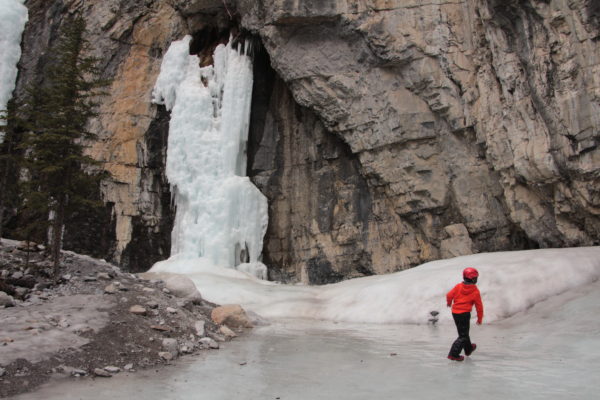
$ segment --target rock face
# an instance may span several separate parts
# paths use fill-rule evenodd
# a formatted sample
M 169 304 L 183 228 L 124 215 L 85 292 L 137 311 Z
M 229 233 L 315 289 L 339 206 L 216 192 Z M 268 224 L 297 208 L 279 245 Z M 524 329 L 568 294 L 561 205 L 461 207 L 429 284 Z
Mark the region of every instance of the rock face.
M 140 0 L 74 1 L 52 1 L 30 0 L 25 3 L 31 16 L 23 40 L 23 53 L 16 96 L 23 95 L 28 84 L 42 84 L 44 77 L 43 71 L 48 58 L 45 50 L 56 41 L 56 34 L 62 21 L 72 13 L 78 12 L 84 16 L 95 56 L 100 58 L 103 77 L 113 80 L 107 95 L 101 99 L 100 117 L 90 123 L 90 130 L 98 135 L 98 141 L 89 144 L 89 154 L 102 163 L 104 169 L 111 173 L 111 178 L 105 181 L 101 189 L 101 197 L 109 207 L 108 221 L 95 218 L 95 224 L 87 222 L 82 229 L 68 229 L 64 245 L 69 248 L 93 253 L 104 240 L 111 243 L 103 245 L 102 256 L 115 260 L 131 271 L 147 270 L 154 262 L 168 257 L 170 250 L 170 234 L 172 219 L 170 192 L 164 173 L 168 127 L 168 113 L 150 103 L 151 92 L 160 68 L 163 52 L 172 40 L 183 35 L 182 21 L 173 8 L 164 2 Z M 90 238 L 80 246 L 74 246 L 68 235 L 76 230 L 76 239 Z
M 284 271 L 280 274 L 316 283 L 354 274 L 392 271 L 444 256 L 505 249 L 591 245 L 600 243 L 599 161 L 600 89 L 597 77 L 600 67 L 598 8 L 592 1 L 501 1 L 489 0 L 449 2 L 391 1 L 347 1 L 293 2 L 283 0 L 268 2 L 238 1 L 243 26 L 261 35 L 273 67 L 284 83 L 274 85 L 252 170 L 258 171 L 255 181 L 269 196 L 272 214 L 265 254 Z M 313 270 L 328 271 L 326 276 L 310 276 Z M 342 143 L 332 151 L 330 143 Z
M 227 0 L 153 0 L 55 1 L 29 0 L 30 21 L 25 34 L 17 96 L 29 83 L 43 80 L 44 49 L 52 42 L 61 19 L 75 10 L 85 15 L 97 55 L 103 57 L 104 76 L 113 78 L 109 96 L 102 100 L 101 116 L 90 125 L 100 138 L 88 150 L 113 174 L 101 191 L 112 217 L 112 228 L 98 234 L 110 242 L 103 251 L 131 270 L 144 270 L 169 253 L 172 218 L 169 189 L 163 172 L 169 113 L 149 103 L 162 56 L 172 40 L 193 34 L 192 50 L 206 62 L 214 45 L 243 29 L 255 36 L 255 81 L 248 172 L 269 200 L 270 220 L 263 254 L 272 279 L 327 283 L 354 276 L 395 271 L 441 257 L 496 250 L 593 245 L 600 244 L 600 8 L 594 0 L 480 0 L 458 1 L 376 0 Z

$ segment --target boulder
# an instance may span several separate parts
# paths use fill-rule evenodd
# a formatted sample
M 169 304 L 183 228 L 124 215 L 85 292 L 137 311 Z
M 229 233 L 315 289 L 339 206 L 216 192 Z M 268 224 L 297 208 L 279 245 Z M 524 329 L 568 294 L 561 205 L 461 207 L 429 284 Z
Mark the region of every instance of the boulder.
M 191 279 L 184 275 L 164 273 L 152 273 L 150 274 L 141 274 L 141 277 L 153 281 L 160 280 L 164 282 L 165 286 L 163 290 L 166 294 L 171 294 L 177 297 L 189 299 L 195 302 L 200 302 L 202 298 L 195 285 Z
M 212 310 L 211 314 L 211 318 L 216 324 L 220 325 L 225 324 L 230 327 L 237 328 L 243 327 L 244 328 L 252 328 L 253 326 L 243 308 L 239 305 L 235 304 L 225 305 L 216 308 Z

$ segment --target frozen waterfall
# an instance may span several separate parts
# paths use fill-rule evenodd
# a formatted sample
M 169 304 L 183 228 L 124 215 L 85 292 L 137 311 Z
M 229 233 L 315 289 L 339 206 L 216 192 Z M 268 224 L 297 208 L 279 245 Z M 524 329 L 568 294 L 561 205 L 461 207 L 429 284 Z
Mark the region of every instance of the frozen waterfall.
M 153 94 L 153 102 L 165 105 L 171 112 L 166 171 L 174 196 L 177 209 L 172 238 L 171 260 L 153 266 L 152 271 L 165 271 L 181 273 L 191 273 L 203 268 L 228 267 L 244 271 L 266 280 L 266 267 L 259 261 L 268 220 L 267 200 L 245 175 L 246 165 L 246 146 L 248 133 L 253 79 L 251 58 L 230 44 L 217 46 L 213 55 L 214 65 L 200 68 L 198 56 L 189 54 L 190 35 L 182 40 L 172 43 L 163 60 Z
M 24 0 L 0 0 L 0 18 L 2 29 L 0 29 L 0 68 L 0 111 L 5 110 L 8 102 L 12 96 L 18 72 L 17 68 L 17 64 L 21 56 L 21 37 L 28 18 L 27 8 L 23 4 Z M 0 144 L 3 140 L 3 134 L 0 132 Z M 0 124 L 4 124 L 1 120 Z

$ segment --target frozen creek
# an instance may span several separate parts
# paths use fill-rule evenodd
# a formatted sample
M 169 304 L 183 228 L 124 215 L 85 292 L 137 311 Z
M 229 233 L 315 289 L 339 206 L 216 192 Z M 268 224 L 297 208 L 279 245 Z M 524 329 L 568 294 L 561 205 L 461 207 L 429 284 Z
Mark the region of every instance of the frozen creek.
M 472 337 L 480 348 L 463 363 L 451 362 L 445 358 L 455 334 L 453 325 L 387 325 L 331 323 L 310 321 L 280 321 L 254 330 L 249 336 L 224 344 L 221 350 L 186 359 L 159 373 L 153 370 L 115 377 L 109 380 L 100 379 L 51 383 L 40 390 L 17 398 L 22 399 L 178 399 L 398 399 L 426 399 L 449 398 L 476 399 L 595 399 L 600 391 L 600 383 L 596 376 L 600 360 L 600 320 L 597 314 L 597 306 L 600 302 L 600 280 L 553 297 L 507 319 L 472 328 Z

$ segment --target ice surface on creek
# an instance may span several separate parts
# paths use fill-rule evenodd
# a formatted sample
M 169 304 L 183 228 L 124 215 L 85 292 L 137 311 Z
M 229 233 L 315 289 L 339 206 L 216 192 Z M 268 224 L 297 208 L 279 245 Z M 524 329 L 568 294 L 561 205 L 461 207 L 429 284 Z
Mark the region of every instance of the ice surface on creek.
M 17 64 L 21 56 L 21 37 L 28 18 L 27 8 L 23 4 L 24 0 L 0 0 L 0 21 L 1 25 L 0 34 L 0 111 L 5 110 L 8 102 L 12 96 L 18 71 Z M 3 133 L 0 133 L 0 144 L 3 140 Z M 5 123 L 0 119 L 0 124 Z
M 444 399 L 449 398 L 499 400 L 596 399 L 600 390 L 600 383 L 596 377 L 600 355 L 600 320 L 597 315 L 597 308 L 600 303 L 600 282 L 595 282 L 553 297 L 524 312 L 497 323 L 471 327 L 471 336 L 478 345 L 477 351 L 461 363 L 446 360 L 449 346 L 456 337 L 456 329 L 450 325 L 385 325 L 332 323 L 321 321 L 283 321 L 256 328 L 243 338 L 223 343 L 219 352 L 204 352 L 200 356 L 180 359 L 176 365 L 160 371 L 153 369 L 141 370 L 134 374 L 119 374 L 109 380 L 94 379 L 54 381 L 40 391 L 20 396 L 17 400 L 126 400 L 138 398 L 149 400 L 177 399 L 182 400 L 277 399 L 293 400 Z
M 185 267 L 173 269 L 173 263 L 154 266 L 153 271 L 194 272 L 189 266 L 220 267 L 233 267 L 250 273 L 259 278 L 266 278 L 266 267 L 259 261 L 268 220 L 266 199 L 245 175 L 246 167 L 246 152 L 253 79 L 251 58 L 229 45 L 219 45 L 213 54 L 214 65 L 200 68 L 198 56 L 189 55 L 190 35 L 181 40 L 174 42 L 165 55 L 153 94 L 154 103 L 164 104 L 171 113 L 167 158 L 166 174 L 172 186 L 177 208 L 172 238 L 171 260 L 189 260 Z
M 238 303 L 266 318 L 304 318 L 361 323 L 427 323 L 431 311 L 439 311 L 441 323 L 449 322 L 452 318 L 446 307 L 445 294 L 456 284 L 462 280 L 462 270 L 466 267 L 476 267 L 480 273 L 478 286 L 482 294 L 484 306 L 484 323 L 496 321 L 524 310 L 545 299 L 596 280 L 600 277 L 600 247 L 566 248 L 478 254 L 431 262 L 398 273 L 360 278 L 324 286 L 283 285 L 259 280 L 238 271 L 221 269 L 211 269 L 193 265 L 193 261 L 175 260 L 165 262 L 174 270 L 193 272 L 189 274 L 205 298 L 218 304 Z

